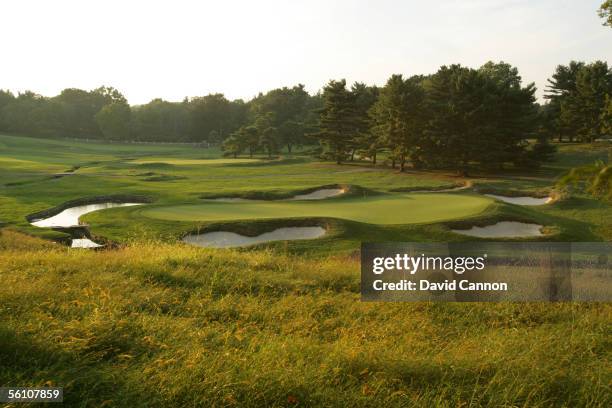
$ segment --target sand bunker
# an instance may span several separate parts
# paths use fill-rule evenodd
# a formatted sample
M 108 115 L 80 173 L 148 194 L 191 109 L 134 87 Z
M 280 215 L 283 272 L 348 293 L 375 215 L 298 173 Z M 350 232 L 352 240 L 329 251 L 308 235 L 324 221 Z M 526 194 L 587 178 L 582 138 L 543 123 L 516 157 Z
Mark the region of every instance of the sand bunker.
M 288 200 L 317 200 L 329 198 L 341 195 L 345 193 L 344 189 L 333 188 L 335 189 L 321 189 L 305 194 L 300 194 L 293 197 Z
M 98 244 L 87 238 L 79 238 L 77 239 L 72 239 L 71 246 L 71 248 L 93 248 L 102 247 L 103 245 Z
M 541 198 L 526 196 L 515 197 L 498 195 L 494 194 L 484 194 L 487 196 L 504 202 L 513 204 L 517 205 L 532 206 L 542 205 L 550 203 L 552 201 L 552 197 L 545 197 Z
M 236 233 L 222 231 L 212 232 L 201 234 L 192 234 L 183 238 L 183 242 L 193 245 L 210 248 L 226 248 L 239 247 L 275 241 L 299 240 L 306 239 L 315 239 L 324 236 L 326 232 L 324 228 L 317 226 L 313 227 L 285 227 L 253 237 L 244 236 Z
M 482 227 L 474 226 L 470 229 L 460 230 L 451 230 L 454 232 L 459 234 L 483 238 L 504 238 L 527 237 L 543 236 L 544 235 L 541 230 L 542 226 L 537 224 L 525 223 L 513 221 L 504 221 L 491 225 Z
M 119 203 L 110 202 L 106 203 L 101 203 L 84 205 L 68 208 L 53 216 L 41 219 L 31 222 L 31 224 L 38 227 L 65 228 L 77 226 L 79 225 L 79 219 L 82 215 L 96 211 L 109 208 L 131 206 L 140 205 L 143 203 Z

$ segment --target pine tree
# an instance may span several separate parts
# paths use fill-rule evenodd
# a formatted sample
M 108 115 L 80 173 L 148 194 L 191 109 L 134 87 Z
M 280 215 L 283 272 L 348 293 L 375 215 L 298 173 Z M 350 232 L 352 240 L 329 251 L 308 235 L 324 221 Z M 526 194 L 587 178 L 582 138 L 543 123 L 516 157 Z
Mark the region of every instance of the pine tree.
M 427 132 L 429 141 L 423 155 L 426 162 L 429 166 L 450 168 L 458 170 L 463 175 L 467 174 L 469 162 L 479 159 L 480 153 L 488 149 L 492 144 L 486 133 L 489 129 L 487 122 L 483 121 L 485 111 L 489 102 L 486 93 L 481 92 L 483 87 L 482 78 L 476 71 L 456 64 L 449 67 L 444 66 L 427 81 L 428 101 L 429 109 L 434 113 Z
M 222 148 L 225 156 L 230 155 L 235 158 L 243 151 L 245 147 L 243 142 L 240 137 L 238 131 L 231 134 L 222 144 Z
M 381 147 L 376 134 L 372 130 L 372 123 L 369 112 L 372 107 L 377 100 L 379 91 L 376 86 L 368 86 L 363 83 L 356 82 L 351 87 L 351 92 L 355 99 L 356 120 L 355 124 L 356 128 L 356 133 L 353 142 L 353 146 L 351 154 L 351 161 L 355 152 L 358 151 L 360 155 L 371 159 L 373 164 L 376 165 L 376 160 L 378 151 Z
M 601 131 L 602 135 L 605 135 L 612 138 L 612 94 L 606 96 L 606 100 L 605 107 L 602 111 L 600 117 L 601 127 Z
M 403 79 L 402 75 L 393 75 L 381 90 L 377 101 L 372 108 L 371 113 L 373 121 L 373 133 L 377 135 L 382 143 L 389 148 L 392 158 L 400 163 L 400 171 L 404 171 L 406 162 L 411 156 L 415 156 L 422 141 L 426 119 L 424 106 L 425 94 L 420 82 L 421 77 L 414 77 L 407 80 Z
M 534 135 L 537 113 L 535 103 L 535 87 L 532 83 L 523 88 L 517 70 L 502 62 L 498 64 L 488 63 L 478 70 L 469 69 L 459 65 L 445 66 L 425 81 L 428 94 L 428 106 L 432 114 L 427 131 L 427 136 L 422 155 L 429 166 L 452 168 L 464 175 L 473 164 L 486 169 L 500 169 L 505 163 L 512 162 L 517 165 L 523 160 L 526 153 L 527 139 Z
M 317 138 L 328 147 L 333 158 L 337 164 L 341 164 L 347 157 L 351 148 L 356 132 L 356 123 L 359 119 L 356 114 L 354 95 L 346 89 L 346 81 L 343 79 L 339 81 L 332 80 L 324 87 L 323 94 L 323 107 L 320 111 L 320 131 L 311 135 Z
M 602 129 L 601 122 L 601 116 L 606 107 L 606 96 L 612 94 L 612 71 L 605 62 L 598 61 L 591 64 L 585 65 L 578 73 L 576 79 L 576 94 L 570 99 L 570 103 L 566 105 L 566 109 L 570 109 L 578 119 L 577 135 L 580 140 L 584 142 L 592 142 L 601 136 Z
M 259 134 L 258 129 L 254 126 L 243 126 L 233 133 L 232 133 L 229 138 L 223 144 L 223 148 L 226 152 L 230 152 L 235 156 L 244 150 L 248 150 L 249 154 L 249 157 L 252 157 L 259 147 Z
M 559 136 L 560 141 L 565 134 L 571 142 L 576 138 L 584 142 L 591 142 L 602 136 L 602 132 L 605 127 L 602 123 L 602 116 L 606 109 L 606 98 L 612 94 L 612 71 L 605 62 L 597 61 L 588 65 L 581 62 L 572 61 L 568 66 L 559 65 L 549 82 L 548 93 L 545 97 L 551 100 L 551 106 L 556 107 Z

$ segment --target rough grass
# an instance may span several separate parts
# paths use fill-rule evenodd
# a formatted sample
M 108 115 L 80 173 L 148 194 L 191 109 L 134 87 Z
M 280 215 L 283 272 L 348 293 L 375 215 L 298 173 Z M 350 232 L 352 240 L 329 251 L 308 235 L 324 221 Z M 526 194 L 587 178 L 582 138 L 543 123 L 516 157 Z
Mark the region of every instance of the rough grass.
M 334 218 L 291 219 L 296 225 L 315 222 L 325 224 L 330 233 L 320 240 L 273 243 L 264 249 L 232 250 L 200 249 L 172 242 L 189 231 L 227 229 L 249 234 L 279 226 L 277 220 L 220 222 L 152 220 L 139 215 L 140 208 L 119 208 L 86 215 L 96 240 L 110 239 L 128 244 L 99 251 L 75 250 L 5 229 L 0 231 L 0 385 L 57 385 L 65 387 L 66 406 L 226 406 L 410 406 L 605 407 L 612 405 L 610 357 L 610 304 L 361 303 L 356 249 L 362 241 L 441 241 L 474 240 L 449 232 L 451 226 L 519 220 L 544 224 L 555 232 L 544 239 L 575 241 L 612 240 L 612 211 L 610 205 L 581 195 L 550 205 L 531 208 L 495 203 L 473 218 L 434 224 L 378 225 Z M 110 194 L 146 196 L 165 206 L 201 203 L 201 196 L 255 195 L 281 197 L 326 184 L 358 185 L 370 190 L 386 192 L 450 186 L 463 181 L 436 173 L 414 172 L 399 174 L 387 168 L 372 169 L 366 164 L 336 166 L 300 156 L 271 161 L 205 161 L 219 158 L 219 151 L 174 145 L 106 144 L 0 136 L 0 225 L 57 240 L 66 234 L 27 226 L 26 216 L 73 200 Z M 604 156 L 606 146 L 562 145 L 556 162 L 530 174 L 484 175 L 473 180 L 476 188 L 534 193 L 546 192 L 563 170 Z M 71 177 L 53 178 L 56 173 L 72 171 Z
M 5 230 L 0 237 L 0 319 L 0 384 L 65 386 L 65 404 L 72 406 L 385 406 L 447 406 L 606 407 L 611 405 L 610 321 L 612 309 L 609 304 L 360 303 L 358 263 L 354 257 L 337 256 L 313 260 L 269 250 L 248 252 L 209 250 L 156 242 L 140 243 L 112 251 L 71 250 Z

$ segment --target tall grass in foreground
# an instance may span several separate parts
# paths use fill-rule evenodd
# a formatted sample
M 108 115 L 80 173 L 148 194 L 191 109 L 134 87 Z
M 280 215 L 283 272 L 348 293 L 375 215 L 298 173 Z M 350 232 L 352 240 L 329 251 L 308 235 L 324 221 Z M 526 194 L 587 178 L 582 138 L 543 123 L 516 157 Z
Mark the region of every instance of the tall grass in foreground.
M 72 250 L 4 230 L 0 238 L 0 384 L 16 386 L 50 385 L 63 386 L 66 404 L 76 406 L 450 406 L 568 406 L 610 406 L 612 307 L 608 304 L 361 303 L 359 295 L 358 261 L 350 256 L 313 260 L 270 251 L 242 252 L 204 249 L 158 243 L 138 244 L 110 251 Z

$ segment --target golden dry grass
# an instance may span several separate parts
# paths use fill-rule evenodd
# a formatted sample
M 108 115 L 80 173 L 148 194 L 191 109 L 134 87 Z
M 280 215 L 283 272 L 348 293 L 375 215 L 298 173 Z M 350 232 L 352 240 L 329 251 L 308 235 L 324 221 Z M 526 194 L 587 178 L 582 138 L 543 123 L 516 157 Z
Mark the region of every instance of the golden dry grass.
M 610 406 L 610 326 L 612 310 L 609 304 L 362 303 L 359 297 L 358 261 L 350 256 L 308 259 L 278 252 L 210 250 L 151 242 L 105 251 L 71 250 L 4 230 L 0 238 L 0 319 L 0 383 L 20 386 L 50 384 L 64 386 L 66 404 L 76 406 L 387 406 Z

